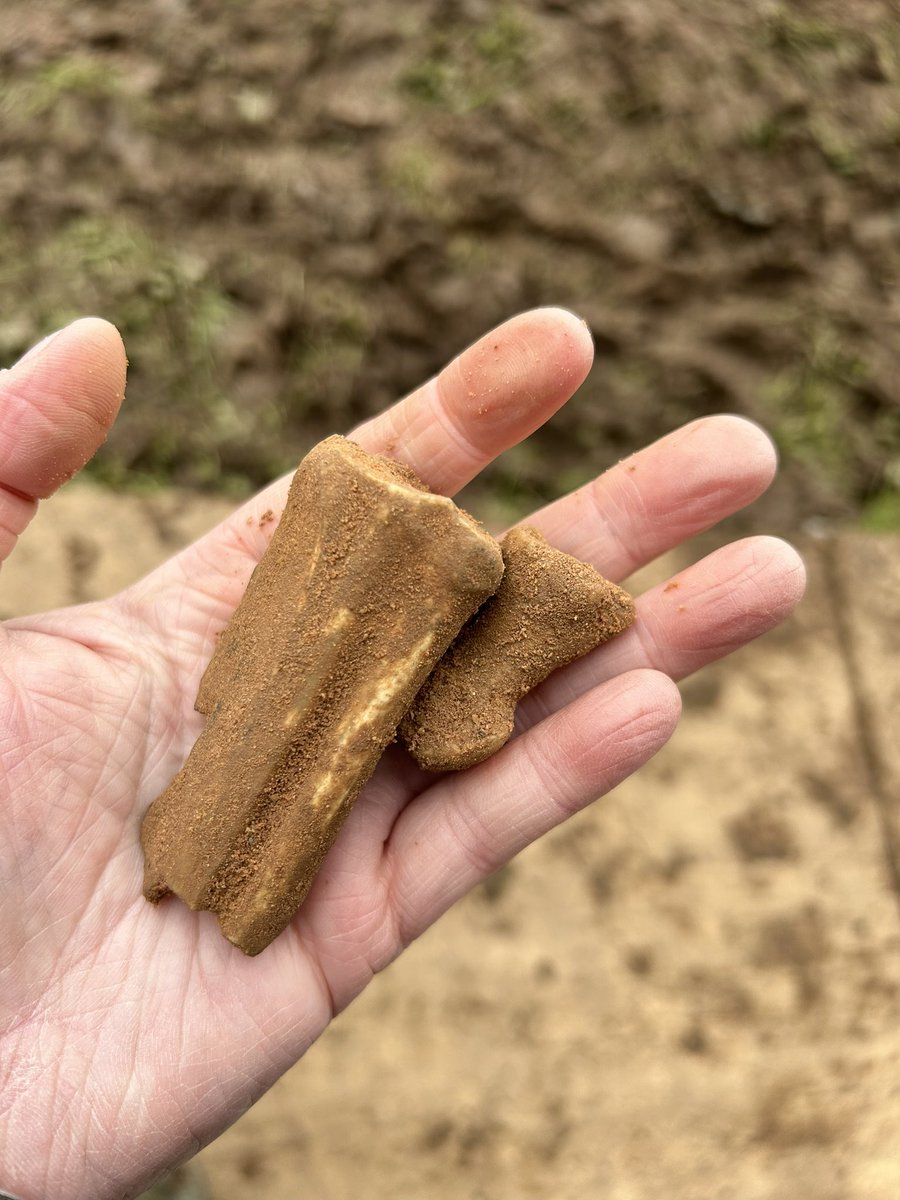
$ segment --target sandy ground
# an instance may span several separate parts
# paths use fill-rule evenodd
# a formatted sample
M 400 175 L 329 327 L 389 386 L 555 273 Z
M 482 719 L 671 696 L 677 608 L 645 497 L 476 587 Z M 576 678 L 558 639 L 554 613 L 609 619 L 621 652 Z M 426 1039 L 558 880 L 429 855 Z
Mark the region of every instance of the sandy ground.
M 810 596 L 791 625 L 684 685 L 687 714 L 673 741 L 641 775 L 526 853 L 461 904 L 370 988 L 271 1093 L 200 1157 L 214 1200 L 250 1194 L 272 1200 L 420 1197 L 483 1200 L 656 1200 L 897 1200 L 900 1192 L 900 756 L 891 732 L 898 706 L 900 539 L 847 534 L 805 543 L 811 574 Z M 224 501 L 180 496 L 118 497 L 78 483 L 45 508 L 0 579 L 0 613 L 89 599 L 127 582 L 228 511 Z

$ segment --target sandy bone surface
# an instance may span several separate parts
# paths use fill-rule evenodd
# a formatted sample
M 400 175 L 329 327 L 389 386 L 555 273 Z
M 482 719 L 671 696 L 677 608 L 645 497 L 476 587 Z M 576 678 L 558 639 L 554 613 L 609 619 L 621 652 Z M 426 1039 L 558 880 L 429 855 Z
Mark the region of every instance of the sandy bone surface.
M 538 530 L 522 526 L 508 532 L 501 544 L 506 569 L 498 591 L 466 626 L 430 676 L 401 724 L 400 736 L 422 768 L 437 770 L 463 769 L 482 761 L 502 747 L 512 734 L 516 705 L 526 694 L 556 670 L 628 628 L 634 622 L 634 602 L 627 592 L 600 576 L 592 567 L 550 546 Z
M 142 828 L 146 897 L 155 902 L 172 891 L 192 908 L 216 911 L 223 934 L 248 954 L 259 953 L 287 926 L 305 896 L 342 823 L 420 686 L 469 617 L 497 587 L 504 567 L 497 543 L 449 499 L 431 494 L 408 468 L 367 454 L 343 438 L 333 437 L 315 447 L 299 466 L 281 522 L 213 656 L 200 687 L 196 707 L 210 718 L 181 772 L 147 812 Z

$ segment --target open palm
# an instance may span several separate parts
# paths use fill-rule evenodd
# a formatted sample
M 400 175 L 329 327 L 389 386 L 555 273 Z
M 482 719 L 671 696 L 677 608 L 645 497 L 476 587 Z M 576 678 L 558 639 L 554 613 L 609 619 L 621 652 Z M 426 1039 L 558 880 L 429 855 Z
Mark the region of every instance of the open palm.
M 765 537 L 734 543 L 683 573 L 676 588 L 642 595 L 634 629 L 547 681 L 520 709 L 517 738 L 485 764 L 455 776 L 426 776 L 398 749 L 390 749 L 351 815 L 299 916 L 260 958 L 248 959 L 220 936 L 214 918 L 171 900 L 154 909 L 141 896 L 140 816 L 182 765 L 203 723 L 191 706 L 205 665 L 271 535 L 288 483 L 281 480 L 149 577 L 109 601 L 7 622 L 0 634 L 0 888 L 0 1184 L 31 1200 L 89 1200 L 135 1195 L 158 1174 L 211 1140 L 258 1098 L 377 972 L 461 895 L 534 839 L 633 772 L 665 742 L 678 720 L 678 692 L 671 682 L 770 628 L 788 615 L 803 591 L 803 569 L 793 550 Z M 521 315 L 484 339 L 423 388 L 355 432 L 359 444 L 408 462 L 435 490 L 452 494 L 502 450 L 527 436 L 571 395 L 591 366 L 591 341 L 581 322 L 559 310 Z M 729 416 L 704 419 L 670 435 L 530 519 L 555 543 L 616 579 L 755 498 L 773 477 L 774 455 L 767 437 L 751 423 Z M 80 321 L 0 378 L 0 554 L 6 558 L 36 505 L 89 457 L 114 418 L 124 388 L 124 355 L 117 333 L 102 321 Z

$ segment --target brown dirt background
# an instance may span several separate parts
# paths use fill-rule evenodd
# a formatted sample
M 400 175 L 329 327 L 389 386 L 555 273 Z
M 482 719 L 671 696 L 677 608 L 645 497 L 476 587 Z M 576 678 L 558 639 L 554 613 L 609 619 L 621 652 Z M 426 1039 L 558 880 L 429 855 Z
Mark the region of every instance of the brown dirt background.
M 530 304 L 564 303 L 586 316 L 599 347 L 592 380 L 549 430 L 503 460 L 469 502 L 496 521 L 567 488 L 691 416 L 724 408 L 749 414 L 772 428 L 786 458 L 783 482 L 731 530 L 771 528 L 798 538 L 811 566 L 811 595 L 791 626 L 685 685 L 686 717 L 674 741 L 644 773 L 490 880 L 386 973 L 292 1072 L 201 1158 L 214 1198 L 406 1196 L 631 1200 L 897 1200 L 900 1189 L 900 771 L 896 742 L 899 560 L 897 536 L 835 530 L 822 517 L 893 530 L 900 526 L 900 167 L 900 18 L 894 3 L 664 0 L 444 0 L 416 4 L 190 0 L 7 0 L 0 14 L 0 353 L 7 360 L 67 317 L 98 310 L 124 329 L 131 359 L 128 405 L 93 475 L 141 494 L 117 496 L 82 482 L 45 507 L 0 578 L 0 615 L 107 595 L 212 523 L 236 496 L 290 464 L 311 444 L 412 387 L 487 326 Z M 656 568 L 661 578 L 714 543 L 707 538 Z
M 562 303 L 584 314 L 598 343 L 598 366 L 576 405 L 487 476 L 491 492 L 519 507 L 579 482 L 605 462 L 699 413 L 732 408 L 771 425 L 787 457 L 787 484 L 763 513 L 788 529 L 798 516 L 865 513 L 872 524 L 900 525 L 900 169 L 900 20 L 892 0 L 737 0 L 711 5 L 702 0 L 430 0 L 404 5 L 394 0 L 144 0 L 5 0 L 0 16 L 0 355 L 11 357 L 65 318 L 97 310 L 123 327 L 132 361 L 129 403 L 94 472 L 109 481 L 169 481 L 242 491 L 289 467 L 311 443 L 391 401 L 491 325 L 532 304 Z

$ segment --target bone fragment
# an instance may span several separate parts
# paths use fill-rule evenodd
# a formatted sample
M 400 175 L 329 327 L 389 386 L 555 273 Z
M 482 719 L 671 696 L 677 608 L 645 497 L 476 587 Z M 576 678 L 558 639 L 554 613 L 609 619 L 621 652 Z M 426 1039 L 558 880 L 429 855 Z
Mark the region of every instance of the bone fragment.
M 472 613 L 496 589 L 503 569 L 499 546 L 448 499 L 431 494 L 411 471 L 335 436 L 315 447 L 298 467 L 280 524 L 213 656 L 200 687 L 196 707 L 209 718 L 182 771 L 149 810 L 141 827 L 145 864 L 144 894 L 154 903 L 173 891 L 191 908 L 216 912 L 224 935 L 251 956 L 262 950 L 290 923 L 349 810 L 424 680 Z
M 400 728 L 400 737 L 421 767 L 433 770 L 458 770 L 479 763 L 501 748 L 512 735 L 516 705 L 527 693 L 555 671 L 626 629 L 634 620 L 634 601 L 625 591 L 600 576 L 591 566 L 551 547 L 536 529 L 524 527 L 508 532 L 501 544 L 506 569 L 498 591 L 466 626 L 415 698 Z

